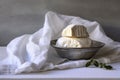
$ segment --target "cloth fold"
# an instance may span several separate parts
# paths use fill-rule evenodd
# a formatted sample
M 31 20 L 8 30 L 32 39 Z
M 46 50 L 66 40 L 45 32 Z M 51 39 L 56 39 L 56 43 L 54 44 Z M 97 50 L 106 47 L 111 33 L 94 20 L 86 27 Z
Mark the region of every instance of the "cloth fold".
M 55 50 L 50 46 L 50 42 L 51 40 L 59 38 L 61 36 L 61 32 L 67 25 L 72 24 L 84 25 L 87 29 L 91 39 L 105 43 L 105 46 L 99 50 L 97 54 L 94 58 L 95 58 L 104 63 L 109 63 L 113 62 L 120 61 L 120 43 L 118 42 L 113 41 L 111 38 L 107 37 L 105 33 L 99 23 L 95 21 L 89 21 L 79 17 L 73 16 L 63 15 L 50 11 L 46 13 L 45 17 L 45 21 L 43 27 L 43 28 L 34 33 L 33 34 L 23 35 L 12 40 L 7 46 L 7 52 L 8 54 L 12 65 L 16 65 L 17 66 L 17 70 L 16 68 L 15 73 L 30 72 L 43 71 L 55 69 L 64 69 L 69 68 L 84 67 L 85 65 L 89 60 L 67 61 L 69 62 L 64 61 L 67 59 L 60 58 L 57 54 Z

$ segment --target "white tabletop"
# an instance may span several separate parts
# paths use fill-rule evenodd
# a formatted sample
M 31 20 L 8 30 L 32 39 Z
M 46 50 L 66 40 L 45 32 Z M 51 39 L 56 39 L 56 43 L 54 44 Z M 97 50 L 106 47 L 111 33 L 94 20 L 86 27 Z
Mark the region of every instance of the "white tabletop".
M 10 80 L 8 79 L 13 80 L 19 80 L 17 79 L 24 80 L 120 80 L 120 62 L 118 63 L 110 64 L 116 69 L 114 70 L 108 70 L 97 68 L 77 68 L 73 69 L 61 70 L 55 70 L 43 72 L 37 73 L 22 74 L 14 75 L 0 75 L 0 80 Z M 1 55 L 0 56 L 1 57 L 5 57 L 6 53 L 5 49 L 7 48 L 4 47 L 0 47 L 0 54 L 3 54 Z M 3 58 L 0 58 L 0 60 L 3 60 Z

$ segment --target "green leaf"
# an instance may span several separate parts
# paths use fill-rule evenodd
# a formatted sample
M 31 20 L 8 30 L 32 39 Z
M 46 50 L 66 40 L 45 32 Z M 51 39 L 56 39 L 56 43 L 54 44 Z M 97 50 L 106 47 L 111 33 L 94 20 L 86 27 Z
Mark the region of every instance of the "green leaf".
M 96 67 L 99 67 L 99 64 L 95 59 L 94 64 Z
M 99 67 L 102 68 L 104 67 L 104 64 L 102 63 L 98 63 L 100 64 Z
M 88 67 L 92 64 L 91 63 L 90 61 L 88 62 L 87 62 L 85 66 Z
M 105 68 L 111 70 L 113 69 L 113 67 L 109 65 L 106 65 Z
M 91 59 L 90 62 L 93 63 L 94 61 L 94 59 Z

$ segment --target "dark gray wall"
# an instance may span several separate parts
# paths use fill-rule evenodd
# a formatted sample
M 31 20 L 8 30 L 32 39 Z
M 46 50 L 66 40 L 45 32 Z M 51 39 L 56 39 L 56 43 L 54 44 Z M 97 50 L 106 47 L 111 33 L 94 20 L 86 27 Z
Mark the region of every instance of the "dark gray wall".
M 51 10 L 57 12 L 68 15 L 79 16 L 84 18 L 90 20 L 94 21 L 95 20 L 99 22 L 103 27 L 107 35 L 115 40 L 120 41 L 120 37 L 118 37 L 120 34 L 120 0 L 0 0 L 0 45 L 6 45 L 10 42 L 9 41 L 16 37 L 24 34 L 28 34 L 33 33 L 41 28 L 43 24 L 44 20 L 44 15 L 47 11 Z

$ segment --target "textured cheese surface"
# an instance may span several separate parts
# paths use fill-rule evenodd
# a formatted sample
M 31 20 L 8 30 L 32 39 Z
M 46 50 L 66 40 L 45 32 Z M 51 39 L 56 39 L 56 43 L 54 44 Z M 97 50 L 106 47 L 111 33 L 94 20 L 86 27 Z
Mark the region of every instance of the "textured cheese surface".
M 78 25 L 70 24 L 72 25 L 68 25 L 64 30 L 63 28 L 62 35 L 64 37 L 74 37 L 81 38 L 85 38 L 89 36 L 86 28 L 82 25 Z
M 61 37 L 57 40 L 56 45 L 57 47 L 61 47 L 74 48 L 88 47 L 92 46 L 91 45 L 91 41 L 92 43 L 91 39 L 87 38 L 71 38 L 65 37 Z

